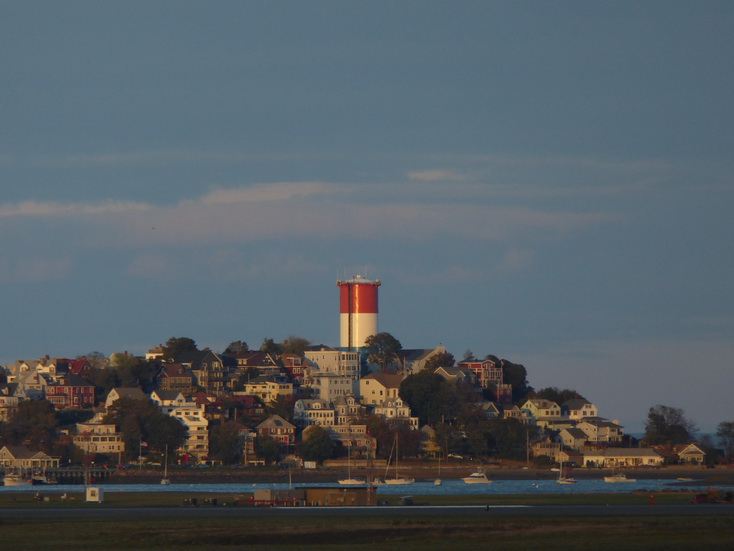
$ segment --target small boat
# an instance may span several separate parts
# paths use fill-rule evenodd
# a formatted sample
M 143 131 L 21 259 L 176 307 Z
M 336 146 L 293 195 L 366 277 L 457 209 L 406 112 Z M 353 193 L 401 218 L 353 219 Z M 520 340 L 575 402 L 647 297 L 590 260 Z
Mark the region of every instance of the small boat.
M 353 478 L 351 475 L 351 445 L 348 446 L 348 475 L 346 479 L 342 479 L 338 480 L 338 484 L 345 486 L 363 486 L 367 483 L 364 479 L 360 478 Z
M 478 471 L 473 473 L 467 477 L 462 478 L 463 482 L 470 484 L 488 484 L 493 482 L 489 479 L 484 471 Z
M 636 482 L 636 479 L 632 478 L 628 478 L 624 473 L 617 473 L 609 476 L 604 476 L 604 481 L 607 483 L 619 483 L 632 482 Z
M 8 475 L 3 478 L 3 484 L 8 487 L 13 486 L 31 486 L 33 483 L 31 479 L 24 478 L 20 476 L 16 475 Z
M 390 458 L 392 457 L 392 451 L 395 451 L 395 478 L 387 478 L 387 469 L 389 469 L 390 459 L 388 460 L 388 464 L 386 470 L 386 475 L 384 480 L 384 484 L 389 485 L 407 485 L 415 483 L 415 479 L 411 478 L 405 478 L 399 476 L 398 458 L 398 434 L 396 434 Z
M 168 445 L 166 445 L 165 452 L 165 459 L 164 476 L 162 480 L 161 478 L 161 485 L 170 485 L 171 481 L 168 477 Z
M 438 476 L 434 481 L 434 486 L 438 486 L 442 485 L 442 481 L 440 477 L 441 465 L 441 458 L 439 454 L 438 461 Z
M 577 482 L 574 478 L 567 476 L 566 472 L 563 467 L 563 463 L 562 462 L 559 471 L 559 475 L 557 481 L 558 484 L 574 484 Z

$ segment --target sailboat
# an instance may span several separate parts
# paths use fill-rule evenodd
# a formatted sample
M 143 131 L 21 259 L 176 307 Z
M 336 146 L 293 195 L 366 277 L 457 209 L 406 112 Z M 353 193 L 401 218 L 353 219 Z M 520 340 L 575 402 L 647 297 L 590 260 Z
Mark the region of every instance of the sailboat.
M 395 451 L 395 474 L 394 478 L 387 478 L 387 471 L 389 468 L 389 460 L 386 470 L 385 481 L 383 482 L 387 485 L 407 485 L 412 484 L 416 481 L 412 478 L 404 478 L 399 476 L 399 472 L 398 459 L 399 455 L 398 438 L 398 434 L 396 434 L 393 446 L 393 450 Z M 392 456 L 392 449 L 391 451 L 391 458 Z
M 438 476 L 439 477 L 434 480 L 434 486 L 438 486 L 442 485 L 442 481 L 440 477 L 441 465 L 441 454 L 439 454 L 438 461 Z
M 164 476 L 162 480 L 161 481 L 161 485 L 170 485 L 170 480 L 168 477 L 168 445 L 166 445 L 165 452 L 164 472 Z
M 352 478 L 351 473 L 351 442 L 348 446 L 348 476 L 346 479 L 342 479 L 338 480 L 340 485 L 351 486 L 355 486 L 362 485 L 366 484 L 366 481 L 360 478 Z
M 560 463 L 559 476 L 556 483 L 561 484 L 575 484 L 577 481 L 573 478 L 567 476 L 563 466 L 563 462 Z

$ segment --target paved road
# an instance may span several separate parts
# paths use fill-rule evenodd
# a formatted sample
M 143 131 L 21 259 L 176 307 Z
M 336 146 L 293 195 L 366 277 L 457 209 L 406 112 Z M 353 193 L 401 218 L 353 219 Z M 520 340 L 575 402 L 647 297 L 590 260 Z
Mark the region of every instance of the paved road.
M 734 504 L 688 504 L 684 505 L 655 505 L 575 506 L 554 505 L 550 506 L 450 506 L 445 507 L 423 506 L 402 507 L 398 506 L 363 507 L 291 507 L 283 508 L 251 507 L 197 507 L 133 508 L 0 508 L 0 520 L 25 519 L 122 519 L 129 520 L 137 518 L 242 518 L 335 517 L 365 516 L 384 517 L 486 517 L 490 518 L 505 517 L 608 517 L 677 516 L 734 516 Z

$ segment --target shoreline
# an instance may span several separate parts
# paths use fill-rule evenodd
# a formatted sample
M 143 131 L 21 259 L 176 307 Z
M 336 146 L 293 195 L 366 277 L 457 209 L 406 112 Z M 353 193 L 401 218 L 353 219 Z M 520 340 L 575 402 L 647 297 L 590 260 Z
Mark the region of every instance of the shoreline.
M 291 482 L 302 483 L 336 482 L 347 475 L 347 469 L 338 467 L 323 467 L 316 469 L 289 469 L 267 467 L 241 468 L 216 467 L 207 469 L 187 468 L 169 469 L 168 477 L 179 483 L 197 484 L 204 483 L 218 484 L 225 483 Z M 623 469 L 624 474 L 639 480 L 652 479 L 685 479 L 702 480 L 711 485 L 719 484 L 734 485 L 734 469 L 727 467 L 710 468 L 681 466 L 656 467 Z M 440 477 L 444 479 L 463 478 L 482 467 L 491 480 L 536 480 L 555 479 L 559 473 L 550 469 L 526 468 L 514 466 L 486 466 L 465 464 L 458 466 L 442 467 Z M 100 484 L 134 484 L 159 483 L 164 474 L 162 470 L 139 470 L 127 469 L 114 472 Z M 419 480 L 432 480 L 438 477 L 438 469 L 433 466 L 407 464 L 401 468 L 401 474 Z M 572 476 L 577 479 L 594 479 L 612 474 L 614 469 L 586 468 L 575 468 Z M 382 477 L 384 472 L 359 468 L 351 468 L 351 475 L 355 477 Z

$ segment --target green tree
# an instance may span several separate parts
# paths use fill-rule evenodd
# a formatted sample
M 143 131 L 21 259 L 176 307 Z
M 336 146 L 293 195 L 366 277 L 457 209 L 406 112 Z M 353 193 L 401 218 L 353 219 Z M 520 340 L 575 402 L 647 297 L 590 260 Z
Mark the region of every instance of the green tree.
M 260 347 L 260 351 L 272 354 L 272 355 L 277 356 L 281 355 L 283 352 L 283 345 L 275 342 L 272 338 L 265 338 L 262 343 Z
M 533 390 L 527 380 L 527 369 L 522 365 L 513 363 L 506 360 L 498 360 L 493 355 L 486 358 L 499 363 L 502 369 L 504 383 L 512 385 L 512 395 L 513 403 L 519 403 L 525 400 L 529 392 Z
M 426 362 L 424 366 L 424 370 L 433 371 L 439 367 L 453 367 L 455 364 L 455 360 L 454 356 L 450 353 L 446 352 L 442 352 L 430 357 Z
M 237 354 L 247 352 L 249 351 L 249 347 L 245 341 L 237 340 L 239 341 L 234 341 L 228 345 L 226 349 L 224 350 L 224 354 Z
M 242 456 L 244 447 L 244 439 L 241 432 L 242 425 L 231 421 L 214 425 L 210 428 L 209 447 L 209 455 L 227 465 L 238 463 Z
M 730 421 L 727 421 L 718 423 L 716 434 L 720 445 L 724 452 L 725 456 L 727 459 L 731 458 L 734 447 L 734 422 Z
M 20 402 L 11 415 L 9 421 L 2 425 L 2 439 L 5 444 L 14 445 L 26 444 L 30 449 L 51 453 L 56 440 L 57 418 L 55 408 L 49 401 L 45 400 L 25 400 Z
M 257 456 L 263 459 L 268 464 L 274 463 L 278 460 L 280 453 L 280 445 L 272 437 L 264 435 L 258 435 L 255 440 L 254 445 L 254 450 Z
M 566 389 L 560 389 L 556 387 L 546 387 L 536 392 L 535 394 L 537 398 L 548 400 L 554 402 L 560 406 L 568 400 L 577 399 L 585 399 L 576 390 Z
M 267 411 L 272 414 L 278 415 L 289 422 L 293 422 L 293 416 L 296 399 L 296 395 L 278 395 L 276 399 L 267 405 Z
M 160 365 L 158 362 L 145 360 L 127 353 L 111 354 L 110 361 L 110 365 L 117 375 L 120 386 L 130 388 L 141 387 L 146 391 L 152 390 L 155 377 L 159 369 Z
M 398 353 L 402 350 L 402 346 L 400 342 L 390 334 L 385 332 L 381 332 L 377 334 L 369 336 L 365 341 L 365 348 L 367 355 L 367 360 L 371 363 L 377 363 L 384 372 L 388 365 L 397 359 Z
M 647 445 L 670 444 L 668 445 L 684 444 L 692 442 L 697 431 L 697 427 L 691 420 L 687 419 L 683 410 L 679 408 L 670 407 L 663 405 L 657 405 L 650 408 L 648 414 L 648 418 L 645 425 L 645 434 L 643 439 Z
M 335 446 L 329 435 L 329 431 L 322 427 L 315 425 L 304 431 L 304 438 L 297 448 L 299 454 L 304 460 L 321 462 L 325 460 L 333 457 Z
M 173 337 L 168 339 L 163 347 L 164 358 L 167 360 L 173 359 L 178 354 L 186 352 L 193 352 L 198 351 L 198 347 L 193 339 L 185 337 Z
M 159 411 L 157 406 L 151 400 L 137 400 L 125 397 L 117 400 L 111 405 L 103 422 L 114 424 L 119 427 L 126 449 L 125 455 L 129 458 L 137 458 L 142 441 L 148 444 L 148 450 L 164 453 L 167 445 L 170 452 L 182 446 L 188 436 L 188 428 L 178 420 Z
M 283 345 L 283 352 L 285 353 L 296 354 L 302 357 L 304 357 L 306 351 L 311 345 L 310 341 L 304 338 L 295 336 L 289 336 Z

